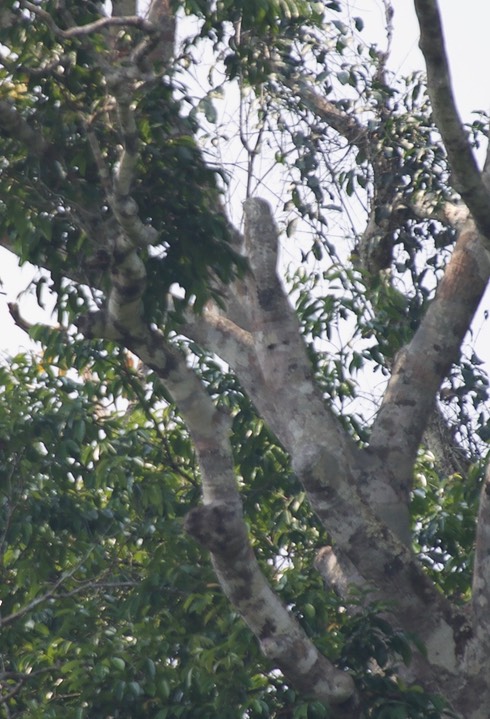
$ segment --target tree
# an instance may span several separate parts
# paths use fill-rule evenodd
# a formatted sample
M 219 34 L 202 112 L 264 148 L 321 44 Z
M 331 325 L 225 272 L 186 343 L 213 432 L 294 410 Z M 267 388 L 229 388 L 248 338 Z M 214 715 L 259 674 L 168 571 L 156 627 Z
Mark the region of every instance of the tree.
M 490 703 L 489 552 L 489 481 L 482 473 L 489 423 L 484 408 L 488 382 L 465 339 L 490 275 L 488 161 L 480 172 L 472 150 L 485 140 L 486 116 L 464 128 L 455 107 L 436 0 L 415 0 L 428 83 L 416 75 L 396 83 L 388 69 L 388 53 L 362 43 L 362 18 L 346 21 L 349 3 L 302 0 L 248 1 L 154 0 L 143 18 L 131 0 L 114 0 L 111 11 L 95 2 L 7 0 L 0 11 L 1 242 L 4 247 L 43 270 L 34 283 L 40 304 L 49 290 L 56 299 L 57 327 L 30 326 L 14 304 L 10 312 L 43 346 L 42 356 L 16 357 L 2 372 L 0 435 L 2 490 L 2 594 L 1 707 L 5 717 L 391 717 L 486 717 Z M 238 93 L 238 138 L 229 143 L 220 119 L 221 94 Z M 279 237 L 300 249 L 302 262 L 284 287 L 278 268 Z M 242 160 L 246 175 L 243 231 L 235 224 L 230 199 Z M 359 399 L 372 373 L 385 383 L 375 414 Z M 205 90 L 191 83 L 202 47 L 213 59 Z M 174 42 L 179 22 L 187 29 L 183 41 Z M 389 38 L 393 12 L 386 4 Z

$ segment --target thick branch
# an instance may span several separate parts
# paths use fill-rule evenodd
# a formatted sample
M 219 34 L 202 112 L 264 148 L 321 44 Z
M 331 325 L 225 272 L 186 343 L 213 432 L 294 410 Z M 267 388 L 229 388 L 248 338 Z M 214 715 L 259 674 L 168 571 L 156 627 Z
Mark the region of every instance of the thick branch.
M 234 462 L 230 443 L 231 419 L 216 408 L 207 392 L 193 371 L 187 366 L 185 356 L 166 341 L 162 334 L 147 327 L 141 314 L 141 296 L 144 286 L 144 268 L 130 240 L 120 241 L 118 251 L 120 256 L 113 274 L 113 286 L 106 311 L 86 317 L 80 328 L 90 336 L 109 332 L 111 337 L 119 339 L 162 379 L 173 398 L 187 426 L 197 452 L 202 478 L 204 507 L 196 510 L 188 517 L 188 530 L 211 551 L 216 573 L 225 592 L 260 641 L 263 651 L 297 686 L 325 703 L 335 705 L 351 700 L 354 695 L 354 685 L 350 677 L 330 664 L 319 652 L 269 586 L 259 567 L 250 544 L 242 513 L 242 505 L 234 473 Z M 340 717 L 356 716 L 354 699 L 349 704 L 349 715 L 342 709 L 332 715 Z
M 243 354 L 243 361 L 234 365 L 241 382 L 263 417 L 290 453 L 295 471 L 304 484 L 313 508 L 328 531 L 345 551 L 356 568 L 373 585 L 383 589 L 385 597 L 393 601 L 400 624 L 406 628 L 420 627 L 421 636 L 427 637 L 434 660 L 453 672 L 456 665 L 456 646 L 452 656 L 439 653 L 437 637 L 443 632 L 447 637 L 454 633 L 457 641 L 461 636 L 461 619 L 451 613 L 449 606 L 423 574 L 411 552 L 399 544 L 375 518 L 356 490 L 371 480 L 371 471 L 376 463 L 356 449 L 325 405 L 315 386 L 294 313 L 272 268 L 275 258 L 275 230 L 268 205 L 260 200 L 248 200 L 246 206 L 246 245 L 253 275 L 249 288 L 253 308 L 251 334 L 254 347 Z M 222 348 L 226 346 L 225 337 L 221 338 L 215 328 L 214 333 Z M 237 355 L 240 347 L 236 341 L 229 354 Z
M 487 470 L 481 493 L 477 525 L 472 598 L 475 636 L 477 641 L 474 654 L 471 658 L 471 662 L 468 668 L 472 674 L 488 675 L 490 668 L 490 465 Z
M 360 123 L 356 117 L 345 112 L 333 102 L 314 90 L 312 84 L 299 75 L 289 77 L 281 75 L 281 79 L 291 91 L 299 96 L 304 105 L 336 131 L 341 136 L 345 138 L 349 144 L 367 151 L 369 147 L 368 133 L 365 127 Z
M 335 465 L 347 461 L 356 452 L 354 444 L 333 413 L 325 404 L 312 376 L 312 369 L 300 331 L 298 319 L 288 300 L 276 272 L 278 236 L 269 204 L 257 198 L 249 198 L 245 204 L 245 245 L 253 276 L 250 281 L 249 301 L 252 308 L 252 332 L 256 353 L 272 405 L 266 406 L 258 397 L 260 410 L 294 457 L 296 450 L 308 453 L 308 447 L 314 448 L 315 455 L 319 446 L 327 448 Z M 305 424 L 305 418 L 297 416 L 298 397 L 309 404 L 309 417 Z M 276 402 L 280 395 L 283 412 L 277 412 Z
M 111 84 L 115 94 L 118 112 L 119 128 L 123 146 L 119 161 L 115 167 L 112 185 L 112 191 L 108 198 L 115 217 L 124 231 L 137 247 L 143 247 L 154 244 L 158 241 L 159 234 L 155 228 L 148 224 L 144 224 L 139 217 L 137 204 L 130 192 L 134 180 L 139 154 L 138 132 L 134 115 L 133 98 L 133 86 L 129 83 L 129 79 L 122 76 L 111 77 Z
M 139 155 L 138 148 L 139 148 L 138 133 L 134 115 L 134 111 L 131 105 L 131 93 L 124 92 L 117 92 L 117 102 L 119 125 L 120 132 L 123 142 L 123 149 L 114 174 L 114 188 L 116 197 L 121 198 L 129 196 L 134 177 Z
M 230 418 L 218 411 L 193 371 L 187 367 L 184 355 L 169 345 L 159 333 L 148 330 L 136 339 L 125 337 L 126 345 L 161 377 L 176 403 L 186 423 L 197 451 L 203 485 L 204 507 L 194 510 L 186 521 L 187 530 L 212 553 L 213 564 L 224 591 L 257 637 L 266 656 L 287 675 L 294 684 L 328 705 L 336 705 L 349 701 L 348 708 L 332 708 L 332 717 L 358 717 L 354 698 L 354 686 L 350 677 L 337 669 L 321 655 L 294 618 L 271 589 L 259 567 L 252 550 L 243 518 L 241 502 L 234 474 L 234 464 L 229 440 Z
M 212 552 L 213 564 L 225 592 L 259 640 L 264 653 L 286 676 L 298 689 L 330 706 L 332 717 L 356 717 L 361 716 L 353 698 L 354 689 L 352 679 L 346 674 L 336 669 L 321 655 L 283 604 L 272 591 L 261 572 L 250 545 L 243 520 L 239 514 L 231 513 L 223 503 L 214 503 L 192 511 L 186 521 L 186 527 L 191 534 Z M 343 708 L 335 706 L 347 702 Z
M 194 341 L 204 349 L 214 352 L 232 367 L 239 374 L 248 367 L 250 362 L 257 363 L 252 334 L 234 323 L 228 317 L 223 315 L 213 304 L 204 309 L 203 313 L 200 317 L 190 310 L 185 315 L 185 324 L 179 325 L 179 332 L 186 337 Z
M 438 288 L 436 295 L 410 344 L 399 353 L 394 363 L 393 372 L 372 430 L 370 452 L 377 456 L 392 473 L 392 485 L 399 496 L 408 502 L 411 485 L 413 463 L 439 387 L 451 366 L 458 359 L 462 342 L 487 285 L 490 274 L 490 261 L 480 241 L 480 236 L 471 221 L 467 221 L 458 238 L 453 254 Z
M 159 30 L 155 40 L 151 37 L 136 51 L 140 57 L 143 56 L 147 62 L 168 64 L 174 56 L 175 37 L 176 27 L 175 17 L 172 11 L 170 0 L 152 0 L 151 4 L 148 11 L 148 19 L 152 24 L 154 28 Z
M 428 88 L 435 120 L 446 148 L 456 188 L 469 208 L 488 248 L 490 249 L 490 196 L 484 184 L 458 113 L 453 93 L 440 16 L 437 0 L 413 0 L 420 26 L 420 47 L 426 61 Z
M 139 209 L 137 203 L 129 193 L 133 179 L 138 157 L 138 151 L 137 132 L 135 124 L 133 111 L 130 105 L 130 99 L 124 90 L 122 97 L 118 99 L 118 114 L 120 122 L 123 147 L 119 163 L 116 167 L 112 178 L 95 133 L 87 128 L 87 136 L 98 171 L 101 183 L 114 216 L 124 233 L 129 237 L 136 247 L 144 247 L 155 244 L 158 240 L 158 231 L 152 226 L 141 221 L 138 213 Z M 123 80 L 119 77 L 117 85 Z

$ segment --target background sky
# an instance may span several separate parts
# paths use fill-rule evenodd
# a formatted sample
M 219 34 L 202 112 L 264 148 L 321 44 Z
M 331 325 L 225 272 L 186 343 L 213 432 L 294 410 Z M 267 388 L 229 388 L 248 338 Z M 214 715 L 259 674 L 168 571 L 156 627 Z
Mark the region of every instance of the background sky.
M 464 6 L 455 0 L 440 0 L 440 4 L 456 99 L 463 121 L 470 121 L 474 110 L 490 110 L 490 44 L 488 40 L 488 28 L 490 24 L 490 2 L 486 0 L 466 0 Z M 26 287 L 32 275 L 32 269 L 28 267 L 19 269 L 16 257 L 0 248 L 0 280 L 4 294 L 0 294 L 0 354 L 13 353 L 30 345 L 27 335 L 16 327 L 8 311 L 7 302 L 17 301 L 18 294 Z M 393 0 L 394 14 L 394 37 L 392 46 L 390 66 L 395 73 L 402 75 L 424 67 L 422 57 L 418 47 L 418 25 L 411 0 Z M 351 0 L 349 7 L 352 16 L 360 15 L 365 23 L 364 34 L 367 42 L 376 41 L 382 50 L 386 45 L 384 29 L 384 8 L 382 0 Z M 473 327 L 476 353 L 490 363 L 490 328 L 485 316 L 490 309 L 490 293 L 487 293 Z M 20 301 L 22 314 L 29 322 L 46 321 L 46 316 L 38 306 L 31 290 L 31 295 L 23 295 Z

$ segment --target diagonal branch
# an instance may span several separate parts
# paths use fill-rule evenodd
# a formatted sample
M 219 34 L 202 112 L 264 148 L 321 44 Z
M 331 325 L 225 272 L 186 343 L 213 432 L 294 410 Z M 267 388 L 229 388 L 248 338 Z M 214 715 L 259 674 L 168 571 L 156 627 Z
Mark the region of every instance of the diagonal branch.
M 352 679 L 343 672 L 338 670 L 321 654 L 271 588 L 260 569 L 251 546 L 242 513 L 242 504 L 234 473 L 234 464 L 230 440 L 231 418 L 217 408 L 194 372 L 187 366 L 185 355 L 167 342 L 161 333 L 146 326 L 141 313 L 141 296 L 144 285 L 143 267 L 132 277 L 130 270 L 138 268 L 137 253 L 128 240 L 127 254 L 119 270 L 106 311 L 86 316 L 80 328 L 90 337 L 95 335 L 120 340 L 161 378 L 175 402 L 187 426 L 197 452 L 202 477 L 204 506 L 191 512 L 187 521 L 188 531 L 211 551 L 214 567 L 224 591 L 257 637 L 266 656 L 289 677 L 294 684 L 327 704 L 337 705 L 349 702 L 348 713 L 342 708 L 332 712 L 333 717 L 358 717 Z
M 350 677 L 335 668 L 321 655 L 294 618 L 273 591 L 259 567 L 251 546 L 242 513 L 242 505 L 234 474 L 233 458 L 229 438 L 231 431 L 231 418 L 218 410 L 194 373 L 186 365 L 184 356 L 167 344 L 162 336 L 154 332 L 130 348 L 161 377 L 177 405 L 186 423 L 196 448 L 202 477 L 204 506 L 193 511 L 186 520 L 186 529 L 211 552 L 214 568 L 224 591 L 258 639 L 265 655 L 297 686 L 325 703 L 336 705 L 346 701 L 353 696 L 353 685 Z M 349 716 L 356 717 L 353 704 L 349 704 Z M 346 716 L 340 709 L 331 716 Z M 291 661 L 292 656 L 301 657 L 300 661 Z
M 367 129 L 361 124 L 355 116 L 345 112 L 336 103 L 329 100 L 315 90 L 310 82 L 300 75 L 283 76 L 279 68 L 282 81 L 291 91 L 299 96 L 306 107 L 330 126 L 341 136 L 345 138 L 349 144 L 367 152 L 369 148 L 369 137 Z
M 470 210 L 477 225 L 483 236 L 482 240 L 490 250 L 490 195 L 483 182 L 480 172 L 458 113 L 452 88 L 448 61 L 446 53 L 441 20 L 437 0 L 413 0 L 420 27 L 420 47 L 426 61 L 428 90 L 436 123 L 447 151 L 456 189 L 461 195 Z
M 391 467 L 391 482 L 398 496 L 408 504 L 412 479 L 413 463 L 438 390 L 451 365 L 458 360 L 461 344 L 490 279 L 490 261 L 473 222 L 469 219 L 460 230 L 454 251 L 434 298 L 409 345 L 400 351 L 394 363 L 393 372 L 372 430 L 369 452 L 380 458 L 386 468 Z
M 21 7 L 25 8 L 44 21 L 55 35 L 64 39 L 85 36 L 98 32 L 108 27 L 123 26 L 132 26 L 150 32 L 154 31 L 154 25 L 143 18 L 136 15 L 130 16 L 125 16 L 103 17 L 90 23 L 80 26 L 75 26 L 64 30 L 57 25 L 49 12 L 28 0 L 20 0 Z
M 47 591 L 33 599 L 19 609 L 5 616 L 0 618 L 0 627 L 4 627 L 23 617 L 28 613 L 41 604 L 58 595 L 57 593 L 64 583 L 74 575 L 80 568 L 90 552 L 85 557 L 70 570 L 63 573 L 60 577 Z M 72 590 L 69 594 L 75 594 L 81 592 L 88 586 L 93 586 L 94 582 L 86 582 L 76 590 Z

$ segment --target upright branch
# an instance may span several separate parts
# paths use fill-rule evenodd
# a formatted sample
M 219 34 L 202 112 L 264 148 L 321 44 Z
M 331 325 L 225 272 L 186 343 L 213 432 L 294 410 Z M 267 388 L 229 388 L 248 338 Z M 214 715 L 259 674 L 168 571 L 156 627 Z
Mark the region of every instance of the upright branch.
M 138 148 L 138 133 L 134 116 L 135 112 L 134 85 L 124 72 L 117 72 L 114 76 L 110 76 L 108 80 L 115 96 L 118 116 L 119 132 L 122 143 L 119 159 L 114 169 L 112 187 L 108 200 L 115 217 L 123 230 L 137 246 L 144 247 L 156 243 L 158 239 L 158 231 L 147 223 L 143 223 L 140 218 L 138 205 L 131 195 L 131 189 L 135 178 L 135 174 L 139 157 Z
M 426 62 L 428 90 L 436 123 L 447 151 L 456 190 L 460 193 L 471 212 L 482 235 L 482 240 L 487 248 L 490 249 L 490 195 L 483 182 L 482 177 L 459 116 L 453 92 L 440 15 L 437 0 L 414 0 L 415 7 L 420 27 L 420 46 Z
M 490 615 L 489 611 L 490 599 L 490 467 L 487 467 L 486 475 L 481 490 L 476 536 L 472 599 L 474 630 L 477 641 L 474 650 L 468 657 L 468 671 L 475 675 L 486 674 L 490 669 Z
M 228 326 L 209 311 L 203 315 L 202 324 L 208 324 L 208 330 L 200 330 L 200 335 L 211 341 L 210 349 L 220 352 L 224 349 L 227 360 L 241 356 L 236 342 L 243 341 L 247 357 L 233 366 L 253 402 L 291 455 L 292 465 L 307 491 L 313 509 L 367 584 L 383 589 L 383 596 L 393 602 L 397 621 L 406 628 L 415 626 L 427 640 L 432 660 L 452 672 L 456 666 L 456 647 L 444 656 L 438 649 L 438 636 L 455 634 L 455 645 L 468 629 L 458 611 L 454 613 L 424 574 L 410 550 L 398 542 L 379 521 L 361 497 L 370 468 L 371 458 L 356 448 L 329 408 L 325 404 L 315 384 L 295 314 L 276 274 L 277 232 L 269 205 L 261 199 L 251 198 L 245 202 L 245 245 L 252 272 L 245 277 L 252 317 L 249 334 L 227 333 Z M 393 507 L 397 501 L 395 494 L 391 501 Z
M 313 379 L 311 364 L 299 328 L 299 323 L 278 277 L 276 265 L 277 259 L 278 233 L 269 204 L 259 198 L 250 198 L 244 203 L 245 219 L 245 245 L 252 272 L 249 282 L 248 295 L 252 318 L 252 332 L 261 371 L 268 386 L 270 399 L 280 391 L 282 405 L 288 407 L 288 412 L 279 419 L 274 411 L 274 404 L 264 407 L 264 402 L 254 396 L 271 426 L 295 457 L 297 449 L 304 456 L 321 451 L 320 447 L 328 447 L 333 467 L 348 459 L 355 451 L 354 445 L 332 411 L 326 408 L 322 397 Z M 298 394 L 309 403 L 311 426 L 305 426 L 304 418 L 297 415 L 296 409 Z
M 264 654 L 302 690 L 332 707 L 332 716 L 341 719 L 360 717 L 352 679 L 344 672 L 335 668 L 318 650 L 291 613 L 272 590 L 258 564 L 249 540 L 234 472 L 234 463 L 230 442 L 231 418 L 214 406 L 211 398 L 195 374 L 187 365 L 185 355 L 166 341 L 162 333 L 147 326 L 141 311 L 141 299 L 144 283 L 144 269 L 137 256 L 137 249 L 128 237 L 114 255 L 112 275 L 113 283 L 106 312 L 91 313 L 82 318 L 79 327 L 87 337 L 104 337 L 121 341 L 159 376 L 178 407 L 193 440 L 201 472 L 204 506 L 194 509 L 185 521 L 187 529 L 211 554 L 216 573 L 224 591 L 258 639 Z

